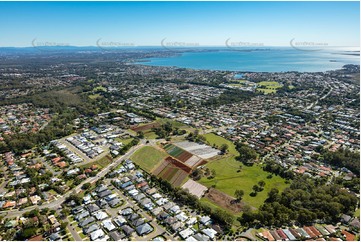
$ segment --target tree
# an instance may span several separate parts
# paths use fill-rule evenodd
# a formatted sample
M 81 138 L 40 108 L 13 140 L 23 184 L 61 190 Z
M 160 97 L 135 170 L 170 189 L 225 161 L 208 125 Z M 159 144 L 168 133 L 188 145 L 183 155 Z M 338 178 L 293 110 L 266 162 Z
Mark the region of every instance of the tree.
M 272 188 L 268 194 L 268 198 L 267 201 L 272 202 L 276 201 L 276 200 L 278 196 L 279 190 L 276 188 Z
M 241 201 L 244 195 L 244 191 L 242 190 L 238 190 L 238 188 L 235 192 L 235 196 L 237 200 L 237 201 Z
M 258 182 L 258 185 L 261 187 L 259 188 L 263 190 L 263 189 L 266 183 L 262 180 Z
M 86 190 L 92 185 L 90 183 L 86 183 L 82 185 L 82 189 L 85 190 Z
M 229 146 L 226 144 L 222 144 L 220 148 L 220 149 L 223 155 L 224 154 L 228 151 Z
M 213 169 L 212 168 L 210 178 L 214 178 L 216 175 L 216 171 Z
M 144 137 L 144 133 L 142 131 L 138 131 L 137 134 L 138 138 L 143 139 Z
M 252 187 L 252 188 L 256 194 L 260 189 L 260 188 L 257 184 Z
M 30 228 L 26 228 L 21 231 L 18 236 L 20 237 L 18 238 L 24 240 L 33 236 L 36 235 L 37 229 L 38 228 L 32 227 Z
M 61 229 L 64 230 L 65 230 L 68 224 L 68 222 L 62 222 L 60 226 Z
M 236 157 L 239 160 L 245 163 L 245 164 L 249 164 L 253 162 L 253 161 L 257 159 L 257 152 L 251 148 L 246 145 L 242 144 L 243 143 L 238 143 L 236 146 L 236 148 L 240 155 Z

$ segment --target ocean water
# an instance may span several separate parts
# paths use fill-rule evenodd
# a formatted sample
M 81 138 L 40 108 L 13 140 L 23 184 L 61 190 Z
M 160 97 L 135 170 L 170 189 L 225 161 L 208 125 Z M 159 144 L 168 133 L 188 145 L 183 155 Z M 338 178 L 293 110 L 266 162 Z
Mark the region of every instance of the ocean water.
M 183 68 L 210 70 L 244 71 L 261 72 L 283 72 L 288 71 L 311 72 L 316 72 L 340 69 L 343 65 L 350 64 L 360 64 L 359 50 L 347 48 L 327 49 L 318 50 L 312 49 L 298 50 L 293 48 L 279 47 L 281 48 L 271 47 L 273 48 L 253 49 L 246 51 L 242 51 L 226 49 L 210 49 L 201 51 L 185 52 L 179 54 L 175 56 L 162 58 L 150 58 L 141 60 L 135 64 L 155 66 L 171 66 Z

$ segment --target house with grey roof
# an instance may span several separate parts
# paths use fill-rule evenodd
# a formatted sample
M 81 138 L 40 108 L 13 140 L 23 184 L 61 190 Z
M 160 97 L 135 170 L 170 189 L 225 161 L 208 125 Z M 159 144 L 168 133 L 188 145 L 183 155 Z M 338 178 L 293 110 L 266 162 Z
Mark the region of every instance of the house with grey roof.
M 132 225 L 135 227 L 137 227 L 145 223 L 145 219 L 143 218 L 139 218 L 137 219 L 136 219 L 132 221 Z
M 75 216 L 75 219 L 79 221 L 89 216 L 91 214 L 87 211 L 85 211 Z
M 88 227 L 84 228 L 83 229 L 84 234 L 88 234 L 94 231 L 99 229 L 100 228 L 98 224 L 95 223 L 93 224 Z
M 148 224 L 150 223 L 145 223 L 136 227 L 136 231 L 140 237 L 141 236 L 151 233 L 154 230 L 152 226 L 150 225 Z
M 114 230 L 116 231 L 113 231 L 109 233 L 108 234 L 110 238 L 114 241 L 118 241 L 122 240 L 127 236 L 123 233 L 119 233 L 121 232 Z
M 95 204 L 90 204 L 86 206 L 86 208 L 89 212 L 93 214 L 95 212 L 101 209 Z
M 120 203 L 121 205 L 121 200 L 118 198 L 116 198 L 108 202 L 109 206 L 113 208 L 119 205 Z
M 79 223 L 79 225 L 78 223 L 79 227 L 83 227 L 95 221 L 95 218 L 93 217 L 89 217 Z
M 127 236 L 131 236 L 134 232 L 135 230 L 128 225 L 123 225 L 121 228 L 123 231 Z

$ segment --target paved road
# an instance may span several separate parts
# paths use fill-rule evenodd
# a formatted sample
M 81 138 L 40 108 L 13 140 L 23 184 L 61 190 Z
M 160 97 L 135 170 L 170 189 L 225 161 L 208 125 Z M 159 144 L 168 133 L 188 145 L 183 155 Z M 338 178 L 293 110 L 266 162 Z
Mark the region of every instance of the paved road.
M 317 105 L 319 101 L 319 100 L 323 100 L 325 98 L 330 95 L 333 90 L 333 87 L 329 85 L 328 86 L 330 89 L 325 95 L 318 99 L 313 103 L 309 105 L 306 109 L 309 109 Z M 322 92 L 323 93 L 326 88 L 327 87 L 325 87 Z
M 76 241 L 82 241 L 82 239 L 79 235 L 78 233 L 71 224 L 69 220 L 66 217 L 65 222 L 68 222 L 67 228 L 70 232 L 75 240 Z
M 19 216 L 23 213 L 29 211 L 30 211 L 36 208 L 40 209 L 47 208 L 52 209 L 57 208 L 65 201 L 66 197 L 67 197 L 74 192 L 78 194 L 81 190 L 82 185 L 86 183 L 94 183 L 103 177 L 114 167 L 120 164 L 122 160 L 127 159 L 137 150 L 141 147 L 144 146 L 144 142 L 142 142 L 136 146 L 132 147 L 126 154 L 120 157 L 115 161 L 109 165 L 104 169 L 98 173 L 96 177 L 91 177 L 87 179 L 81 183 L 76 187 L 69 191 L 65 194 L 63 194 L 61 198 L 57 198 L 56 200 L 49 203 L 45 203 L 41 205 L 36 205 L 28 207 L 20 211 L 17 209 L 9 210 L 0 212 L 0 215 L 5 215 L 7 212 L 7 217 L 12 217 Z

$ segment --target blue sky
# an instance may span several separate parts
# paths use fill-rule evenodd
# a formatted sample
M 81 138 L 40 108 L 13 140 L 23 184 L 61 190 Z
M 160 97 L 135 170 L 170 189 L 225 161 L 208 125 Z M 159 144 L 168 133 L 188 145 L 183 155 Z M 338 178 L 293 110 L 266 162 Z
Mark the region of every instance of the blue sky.
M 140 46 L 159 45 L 164 38 L 169 42 L 182 42 L 191 44 L 224 46 L 226 40 L 230 38 L 235 42 L 243 42 L 258 43 L 268 46 L 289 46 L 290 40 L 326 43 L 330 46 L 359 46 L 360 26 L 359 21 L 360 9 L 359 2 L 191 2 L 63 2 L 0 2 L 0 46 L 31 46 L 32 41 L 36 38 L 36 42 L 44 42 L 84 46 L 95 46 L 99 38 L 103 42 L 107 42 L 132 44 Z

